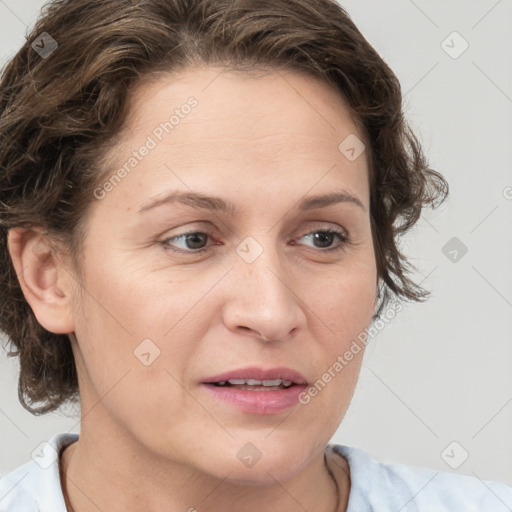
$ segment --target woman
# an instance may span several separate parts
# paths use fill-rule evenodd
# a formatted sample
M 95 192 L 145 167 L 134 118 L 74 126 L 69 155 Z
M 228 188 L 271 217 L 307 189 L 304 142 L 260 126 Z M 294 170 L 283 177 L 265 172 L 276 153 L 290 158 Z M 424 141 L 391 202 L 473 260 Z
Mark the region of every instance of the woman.
M 50 3 L 28 41 L 6 68 L 0 85 L 1 275 L 2 294 L 1 325 L 20 360 L 20 400 L 35 415 L 50 412 L 69 400 L 81 403 L 81 435 L 57 434 L 35 458 L 0 480 L 0 510 L 69 511 L 242 511 L 511 510 L 512 491 L 507 485 L 399 465 L 380 464 L 362 450 L 328 443 L 348 408 L 358 377 L 365 344 L 362 334 L 398 298 L 421 301 L 427 294 L 408 277 L 408 263 L 397 247 L 397 238 L 415 224 L 424 206 L 440 204 L 448 192 L 446 181 L 428 165 L 417 140 L 403 118 L 399 81 L 333 0 L 229 1 L 203 0 L 67 0 Z

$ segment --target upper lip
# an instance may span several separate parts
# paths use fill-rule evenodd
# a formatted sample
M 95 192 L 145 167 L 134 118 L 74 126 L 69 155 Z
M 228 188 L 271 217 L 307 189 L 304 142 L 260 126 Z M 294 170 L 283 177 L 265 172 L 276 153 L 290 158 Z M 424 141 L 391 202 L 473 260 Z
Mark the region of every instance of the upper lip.
M 276 380 L 278 379 L 290 381 L 296 384 L 307 384 L 307 381 L 301 373 L 292 369 L 284 367 L 279 367 L 264 369 L 257 367 L 246 367 L 225 372 L 205 379 L 202 383 L 214 383 L 222 381 L 226 381 L 232 379 L 240 379 L 269 380 Z

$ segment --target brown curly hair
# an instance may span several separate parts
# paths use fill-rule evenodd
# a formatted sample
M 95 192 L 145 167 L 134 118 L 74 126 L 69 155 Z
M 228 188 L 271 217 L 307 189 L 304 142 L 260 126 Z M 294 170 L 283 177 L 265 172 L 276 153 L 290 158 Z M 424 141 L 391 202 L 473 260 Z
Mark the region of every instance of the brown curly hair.
M 425 205 L 436 207 L 448 195 L 448 185 L 441 175 L 429 167 L 418 140 L 403 117 L 401 88 L 397 77 L 355 26 L 346 11 L 333 0 L 55 0 L 47 4 L 24 45 L 3 69 L 0 84 L 0 297 L 0 326 L 16 350 L 8 354 L 20 358 L 18 393 L 21 404 L 35 415 L 55 410 L 66 401 L 79 401 L 77 374 L 69 339 L 66 335 L 50 333 L 39 324 L 23 295 L 8 250 L 7 240 L 9 228 L 44 226 L 55 238 L 67 244 L 76 262 L 85 231 L 84 220 L 95 189 L 107 173 L 100 164 L 119 133 L 127 114 L 133 88 L 154 72 L 170 73 L 194 64 L 221 65 L 234 69 L 278 68 L 307 73 L 331 85 L 344 97 L 366 139 L 370 173 L 370 214 L 379 284 L 378 316 L 392 295 L 408 300 L 423 300 L 430 294 L 407 277 L 412 267 L 398 248 L 399 237 L 416 223 Z M 43 58 L 32 45 L 46 31 L 59 46 Z

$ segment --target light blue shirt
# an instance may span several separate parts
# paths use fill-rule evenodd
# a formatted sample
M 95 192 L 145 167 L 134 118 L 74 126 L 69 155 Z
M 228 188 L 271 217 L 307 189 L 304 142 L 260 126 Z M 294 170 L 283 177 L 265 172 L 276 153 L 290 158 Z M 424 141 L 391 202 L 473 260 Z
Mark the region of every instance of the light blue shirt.
M 381 463 L 365 452 L 357 448 L 340 445 L 335 445 L 334 449 L 345 457 L 350 467 L 351 487 L 347 512 L 512 512 L 512 487 L 502 483 L 489 481 L 467 476 L 398 464 Z M 0 479 L 0 512 L 66 512 L 59 476 L 59 450 L 78 439 L 78 434 L 63 433 L 54 435 L 39 453 L 30 461 L 12 471 Z

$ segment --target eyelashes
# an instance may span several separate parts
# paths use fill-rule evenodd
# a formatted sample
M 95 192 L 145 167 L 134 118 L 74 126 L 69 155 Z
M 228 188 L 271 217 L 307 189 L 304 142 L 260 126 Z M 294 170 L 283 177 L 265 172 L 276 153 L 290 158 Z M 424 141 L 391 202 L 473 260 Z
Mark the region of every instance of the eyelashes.
M 220 245 L 218 242 L 205 247 L 193 247 L 177 248 L 175 245 L 177 241 L 182 241 L 185 245 L 189 244 L 196 245 L 201 243 L 212 237 L 209 232 L 195 230 L 197 231 L 191 231 L 161 240 L 160 244 L 168 251 L 179 254 L 190 254 L 188 255 L 202 254 L 210 250 L 215 245 Z M 327 253 L 344 250 L 346 246 L 350 244 L 351 240 L 345 231 L 332 228 L 316 229 L 303 235 L 298 240 L 306 238 L 310 239 L 313 243 L 316 241 L 323 243 L 327 242 L 329 245 L 338 239 L 338 244 L 333 247 L 321 248 L 309 246 L 314 251 L 318 253 Z M 292 245 L 302 245 L 294 241 Z M 320 238 L 314 236 L 320 234 Z
M 339 245 L 334 247 L 330 247 L 326 249 L 322 249 L 314 248 L 320 252 L 339 250 L 344 249 L 344 247 L 349 241 L 348 237 L 345 233 L 340 230 L 329 228 L 330 229 L 315 230 L 308 233 L 302 236 L 301 238 L 310 237 L 313 235 L 320 233 L 325 236 L 326 234 L 329 236 L 333 235 L 333 237 L 339 241 Z M 312 239 L 315 240 L 315 238 Z

